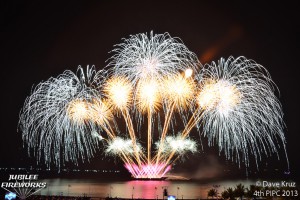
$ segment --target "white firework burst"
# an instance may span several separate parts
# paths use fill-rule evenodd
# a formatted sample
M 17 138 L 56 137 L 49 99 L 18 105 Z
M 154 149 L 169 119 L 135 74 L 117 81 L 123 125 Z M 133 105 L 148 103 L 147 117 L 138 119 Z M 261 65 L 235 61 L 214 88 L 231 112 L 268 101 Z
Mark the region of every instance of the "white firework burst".
M 62 161 L 71 161 L 77 164 L 78 158 L 89 159 L 93 154 L 98 144 L 99 139 L 95 139 L 95 133 L 99 133 L 100 127 L 93 121 L 94 117 L 90 116 L 96 112 L 90 112 L 90 104 L 96 100 L 100 100 L 100 93 L 96 88 L 102 80 L 101 71 L 97 73 L 93 67 L 87 67 L 86 75 L 83 70 L 79 65 L 77 75 L 72 72 L 67 70 L 56 78 L 52 78 L 37 85 L 30 96 L 26 99 L 20 116 L 19 127 L 22 132 L 23 140 L 28 144 L 28 148 L 34 148 L 35 152 L 39 160 L 43 159 L 49 165 L 53 163 L 60 166 Z
M 269 155 L 272 153 L 278 153 L 278 138 L 282 141 L 285 148 L 285 139 L 283 131 L 284 125 L 281 105 L 274 93 L 276 86 L 272 81 L 266 69 L 252 60 L 249 60 L 244 57 L 234 58 L 230 57 L 226 60 L 221 58 L 217 65 L 214 61 L 211 65 L 206 65 L 200 71 L 198 75 L 200 93 L 197 98 L 199 106 L 203 110 L 200 121 L 204 135 L 208 137 L 209 145 L 216 143 L 219 147 L 220 151 L 224 151 L 227 158 L 233 158 L 234 154 L 239 162 L 242 158 L 246 165 L 249 166 L 249 155 L 253 153 L 257 161 L 264 155 Z
M 134 84 L 143 79 L 148 79 L 161 80 L 165 76 L 169 76 L 174 75 L 183 70 L 188 69 L 196 70 L 200 64 L 196 55 L 192 52 L 177 38 L 172 38 L 168 33 L 160 34 L 154 34 L 151 31 L 149 36 L 143 33 L 129 36 L 131 38 L 125 39 L 123 43 L 116 45 L 116 48 L 112 52 L 116 53 L 110 58 L 109 66 L 112 66 L 115 74 L 128 77 Z
M 109 141 L 107 147 L 105 151 L 109 154 L 116 155 L 125 154 L 123 155 L 133 154 L 134 152 L 134 148 L 133 143 L 131 139 L 124 139 L 120 137 L 115 137 L 115 138 Z M 142 151 L 141 150 L 141 147 L 138 143 L 137 146 L 138 152 Z
M 194 140 L 187 138 L 183 138 L 180 133 L 179 135 L 175 136 L 167 136 L 164 141 L 163 145 L 157 142 L 156 145 L 156 147 L 157 149 L 162 148 L 162 151 L 167 155 L 172 152 L 175 152 L 180 155 L 184 155 L 185 153 L 190 152 L 194 153 L 197 152 L 197 144 Z

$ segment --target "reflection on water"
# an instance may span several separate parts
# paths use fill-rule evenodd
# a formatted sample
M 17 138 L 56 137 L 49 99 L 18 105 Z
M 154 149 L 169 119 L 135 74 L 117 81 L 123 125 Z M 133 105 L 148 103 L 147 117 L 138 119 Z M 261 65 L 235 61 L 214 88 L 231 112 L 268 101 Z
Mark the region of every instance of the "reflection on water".
M 134 198 L 145 198 L 149 199 L 162 198 L 163 190 L 165 187 L 168 191 L 169 195 L 173 195 L 180 199 L 182 198 L 184 199 L 188 198 L 190 199 L 203 198 L 207 198 L 207 191 L 214 186 L 219 185 L 218 190 L 219 194 L 224 188 L 233 187 L 237 184 L 241 183 L 247 186 L 254 183 L 251 181 L 227 181 L 208 183 L 202 183 L 186 181 L 144 181 L 138 180 L 114 182 L 110 182 L 98 180 L 86 179 L 46 179 L 45 182 L 47 182 L 47 188 L 42 190 L 41 193 L 43 195 L 51 194 L 49 195 L 66 195 L 79 196 L 86 195 L 94 197 L 105 197 L 109 196 L 111 197 Z

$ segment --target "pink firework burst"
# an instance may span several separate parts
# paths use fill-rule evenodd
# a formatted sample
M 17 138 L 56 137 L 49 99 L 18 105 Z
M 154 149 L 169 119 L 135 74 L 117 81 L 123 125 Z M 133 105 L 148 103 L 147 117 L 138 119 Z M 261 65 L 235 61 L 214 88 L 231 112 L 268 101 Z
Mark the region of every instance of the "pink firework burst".
M 125 166 L 127 170 L 131 173 L 134 178 L 141 179 L 159 179 L 163 178 L 166 173 L 171 170 L 171 165 L 167 165 L 167 163 L 149 164 L 141 164 L 140 166 L 132 163 L 125 163 Z

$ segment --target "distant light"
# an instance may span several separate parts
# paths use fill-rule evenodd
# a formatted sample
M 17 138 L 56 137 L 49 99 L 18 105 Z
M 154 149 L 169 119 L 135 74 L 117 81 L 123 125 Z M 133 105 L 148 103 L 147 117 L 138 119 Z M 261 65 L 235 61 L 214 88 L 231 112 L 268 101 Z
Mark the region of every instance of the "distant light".
M 168 196 L 167 200 L 176 200 L 176 197 L 174 196 Z

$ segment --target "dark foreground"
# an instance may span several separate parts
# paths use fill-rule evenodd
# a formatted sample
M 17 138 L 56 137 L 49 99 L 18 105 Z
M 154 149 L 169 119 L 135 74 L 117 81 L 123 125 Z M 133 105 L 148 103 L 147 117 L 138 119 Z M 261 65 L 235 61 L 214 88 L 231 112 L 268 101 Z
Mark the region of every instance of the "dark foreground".
M 83 197 L 59 196 L 54 196 L 38 195 L 34 195 L 27 198 L 25 199 L 28 200 L 143 200 L 140 198 L 137 199 L 133 198 L 120 198 L 114 197 L 116 198 L 104 197 Z M 210 198 L 208 199 L 183 199 L 186 200 L 223 200 L 223 198 Z M 149 200 L 164 200 L 164 199 L 146 199 Z M 260 200 L 264 200 L 264 198 L 260 198 Z M 165 197 L 165 200 L 168 200 L 167 199 L 167 197 Z M 243 199 L 246 200 L 246 199 L 247 198 Z
M 39 195 L 34 195 L 27 198 L 25 199 L 28 200 L 132 200 L 136 198 L 120 198 L 114 197 L 116 198 L 104 197 L 81 197 L 61 196 L 57 196 Z M 183 199 L 186 200 L 209 200 L 208 199 L 205 199 Z M 163 200 L 161 199 L 146 199 L 149 200 Z M 214 198 L 208 198 L 210 200 L 214 200 Z M 141 200 L 143 199 L 139 198 L 135 200 Z M 167 200 L 167 197 L 165 197 L 165 200 Z M 218 198 L 218 200 L 223 200 L 219 198 Z

